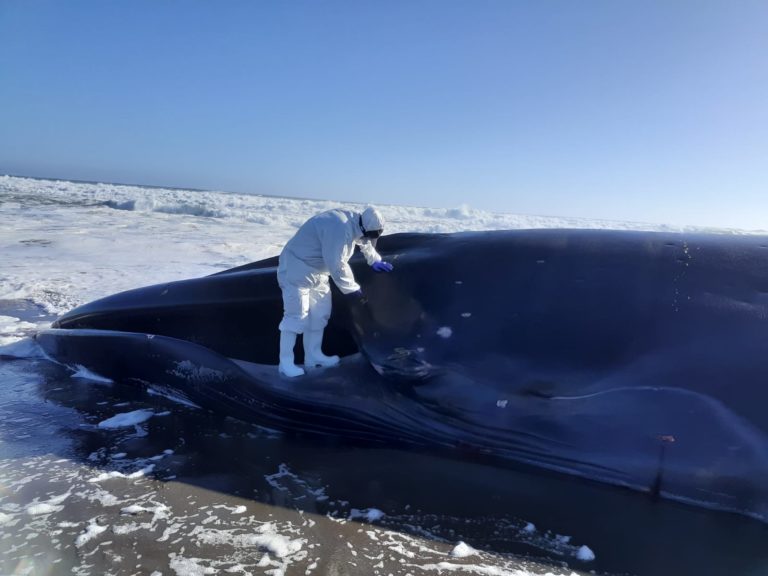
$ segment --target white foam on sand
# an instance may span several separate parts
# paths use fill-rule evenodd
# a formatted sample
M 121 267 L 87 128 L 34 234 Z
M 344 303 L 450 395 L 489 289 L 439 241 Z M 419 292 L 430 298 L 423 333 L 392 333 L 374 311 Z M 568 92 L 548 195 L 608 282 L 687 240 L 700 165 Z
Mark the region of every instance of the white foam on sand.
M 212 574 L 216 574 L 217 571 L 211 567 L 205 567 L 200 564 L 201 560 L 196 558 L 187 558 L 174 555 L 170 561 L 169 567 L 179 576 L 203 576 Z
M 7 338 L 0 336 L 0 356 L 7 356 L 13 358 L 25 359 L 44 358 L 46 357 L 43 351 L 34 339 L 29 337 L 11 336 Z M 3 327 L 0 327 L 0 335 L 4 334 Z
M 452 557 L 459 558 L 463 558 L 475 555 L 479 552 L 461 540 L 452 550 L 450 554 Z
M 163 514 L 169 510 L 167 506 L 158 504 L 158 505 L 149 507 L 136 504 L 134 504 L 129 506 L 121 508 L 121 514 L 131 515 L 135 515 L 140 514 L 146 512 L 150 512 L 156 515 L 159 514 Z
M 245 534 L 238 534 L 233 531 L 212 529 L 208 530 L 202 530 L 197 533 L 198 543 L 211 545 L 226 544 L 239 548 L 259 548 L 268 552 L 277 558 L 283 558 L 296 553 L 300 551 L 307 540 L 302 539 L 294 539 L 278 533 L 273 524 L 269 523 L 259 528 L 257 533 Z
M 166 574 L 196 574 L 255 573 L 276 576 L 298 573 L 312 576 L 325 565 L 329 533 L 336 542 L 335 549 L 348 573 L 458 574 L 500 576 L 529 576 L 543 572 L 521 568 L 529 564 L 512 557 L 476 550 L 460 541 L 453 547 L 424 527 L 436 524 L 449 525 L 458 519 L 423 519 L 424 524 L 413 524 L 419 535 L 402 532 L 402 520 L 392 517 L 393 530 L 387 526 L 350 524 L 348 517 L 369 521 L 387 518 L 378 507 L 349 509 L 349 501 L 331 502 L 339 521 L 299 510 L 288 511 L 292 503 L 303 503 L 317 491 L 316 480 L 300 476 L 283 464 L 269 477 L 283 504 L 279 519 L 272 519 L 270 509 L 255 501 L 247 510 L 242 498 L 219 493 L 214 501 L 195 502 L 196 497 L 182 498 L 189 485 L 171 486 L 148 479 L 141 482 L 113 482 L 114 496 L 93 483 L 90 470 L 64 459 L 44 457 L 30 461 L 19 479 L 10 478 L 0 459 L 0 480 L 13 491 L 37 481 L 43 491 L 31 504 L 20 506 L 0 502 L 0 520 L 5 534 L 25 532 L 38 541 L 38 547 L 52 545 L 57 551 L 76 546 L 81 563 L 76 573 L 87 574 L 96 554 L 110 558 L 132 542 L 161 543 L 168 552 L 167 562 L 149 566 L 137 556 L 145 569 Z M 574 560 L 578 547 L 571 546 L 569 537 L 539 530 L 532 533 L 542 541 L 522 541 Z M 131 460 L 114 445 L 93 451 L 91 460 L 134 467 L 154 459 L 154 455 Z M 146 468 L 130 474 L 128 470 L 105 472 L 102 479 L 140 477 L 150 469 Z M 510 522 L 511 534 L 528 534 L 525 522 Z M 79 522 L 71 522 L 72 514 L 86 506 L 87 514 L 81 514 Z M 52 494 L 51 483 L 66 487 Z M 197 492 L 204 499 L 211 497 L 206 489 Z M 168 448 L 157 455 L 166 456 L 174 452 Z M 144 555 L 142 547 L 135 548 L 138 555 Z M 560 576 L 571 572 L 551 571 Z M 115 461 L 110 455 L 124 457 Z M 24 524 L 19 530 L 19 518 Z
M 0 315 L 0 346 L 5 346 L 13 344 L 27 337 L 32 333 L 40 328 L 40 325 L 31 323 L 11 316 Z M 46 322 L 43 326 L 48 326 Z
M 132 473 L 127 474 L 117 471 L 105 472 L 89 480 L 89 482 L 94 483 L 116 478 L 133 479 L 137 479 L 142 478 L 153 472 L 156 465 L 152 464 Z
M 62 510 L 64 506 L 58 506 L 52 505 L 48 503 L 40 503 L 38 504 L 33 504 L 27 507 L 27 513 L 33 516 L 49 514 Z
M 376 508 L 358 509 L 353 508 L 350 512 L 349 517 L 350 520 L 362 519 L 368 522 L 373 522 L 377 521 L 381 519 L 385 516 L 384 512 Z
M 283 492 L 290 493 L 298 493 L 306 497 L 310 497 L 318 502 L 327 501 L 328 497 L 325 493 L 325 487 L 312 487 L 303 479 L 291 471 L 287 464 L 281 463 L 278 467 L 278 472 L 269 475 L 265 475 L 265 479 L 272 487 Z
M 79 548 L 100 534 L 106 531 L 110 526 L 100 526 L 95 520 L 91 520 L 89 524 L 83 532 L 79 535 L 75 541 L 75 546 Z
M 224 509 L 228 510 L 233 514 L 242 514 L 247 511 L 247 507 L 243 505 L 232 507 L 226 505 L 220 504 L 212 506 L 215 509 Z
M 46 501 L 40 502 L 36 501 L 27 506 L 26 510 L 29 515 L 34 516 L 49 514 L 60 511 L 65 507 L 61 505 L 71 494 L 70 490 L 66 493 L 48 498 Z
M 7 524 L 8 524 L 14 519 L 14 515 L 3 513 L 5 512 L 0 512 L 0 526 Z

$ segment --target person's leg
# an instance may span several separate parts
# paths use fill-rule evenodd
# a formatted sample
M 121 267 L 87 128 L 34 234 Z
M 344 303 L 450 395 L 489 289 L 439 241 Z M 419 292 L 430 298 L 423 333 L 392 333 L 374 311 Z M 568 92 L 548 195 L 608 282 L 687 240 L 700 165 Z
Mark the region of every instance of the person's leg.
M 304 370 L 295 364 L 294 351 L 297 335 L 304 332 L 308 322 L 309 308 L 309 289 L 301 288 L 287 284 L 281 282 L 284 308 L 284 316 L 279 326 L 280 336 L 279 372 L 289 377 L 296 377 L 304 374 Z
M 322 343 L 324 330 L 328 323 L 332 307 L 332 296 L 329 281 L 325 278 L 311 289 L 309 296 L 309 319 L 304 335 L 305 366 L 333 366 L 339 362 L 339 356 L 326 356 L 322 351 Z

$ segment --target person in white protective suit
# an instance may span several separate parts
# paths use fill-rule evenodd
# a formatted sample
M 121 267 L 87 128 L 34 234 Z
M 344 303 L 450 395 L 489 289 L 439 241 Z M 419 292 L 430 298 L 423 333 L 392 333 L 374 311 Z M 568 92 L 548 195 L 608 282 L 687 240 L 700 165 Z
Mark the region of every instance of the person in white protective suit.
M 324 330 L 330 317 L 332 304 L 329 275 L 343 294 L 361 293 L 348 262 L 358 245 L 368 264 L 377 272 L 390 272 L 393 268 L 391 264 L 384 262 L 375 249 L 375 240 L 382 234 L 384 225 L 381 215 L 375 208 L 369 207 L 361 213 L 339 209 L 330 210 L 314 216 L 304 223 L 284 247 L 280 255 L 277 275 L 283 298 L 284 316 L 279 326 L 280 334 L 279 372 L 289 378 L 303 375 L 305 371 L 294 363 L 294 348 L 298 334 L 303 334 L 305 366 L 333 366 L 339 362 L 339 356 L 326 356 L 321 349 Z

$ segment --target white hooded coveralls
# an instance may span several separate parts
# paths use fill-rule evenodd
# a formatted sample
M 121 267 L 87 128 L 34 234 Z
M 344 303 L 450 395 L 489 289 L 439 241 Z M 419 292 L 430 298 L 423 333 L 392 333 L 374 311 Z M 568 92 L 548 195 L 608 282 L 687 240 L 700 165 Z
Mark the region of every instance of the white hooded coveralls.
M 351 211 L 336 209 L 319 214 L 307 220 L 285 246 L 280 255 L 277 276 L 282 291 L 284 307 L 284 317 L 278 329 L 300 334 L 307 330 L 323 330 L 327 324 L 331 313 L 331 296 L 328 276 L 332 278 L 341 292 L 347 294 L 360 290 L 348 262 L 354 252 L 355 246 L 359 246 L 368 264 L 371 265 L 381 260 L 372 243 L 365 237 L 359 223 L 361 214 Z

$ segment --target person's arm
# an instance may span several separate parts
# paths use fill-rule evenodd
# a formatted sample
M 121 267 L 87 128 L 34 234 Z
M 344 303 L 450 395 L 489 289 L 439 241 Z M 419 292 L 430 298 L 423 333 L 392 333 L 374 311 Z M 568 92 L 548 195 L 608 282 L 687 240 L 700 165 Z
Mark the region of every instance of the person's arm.
M 372 243 L 366 239 L 362 239 L 356 242 L 365 258 L 368 265 L 371 266 L 375 263 L 381 261 L 382 259 L 375 249 Z
M 393 270 L 393 266 L 389 262 L 385 262 L 375 249 L 372 243 L 367 240 L 363 239 L 357 242 L 367 262 L 375 272 L 390 272 Z

